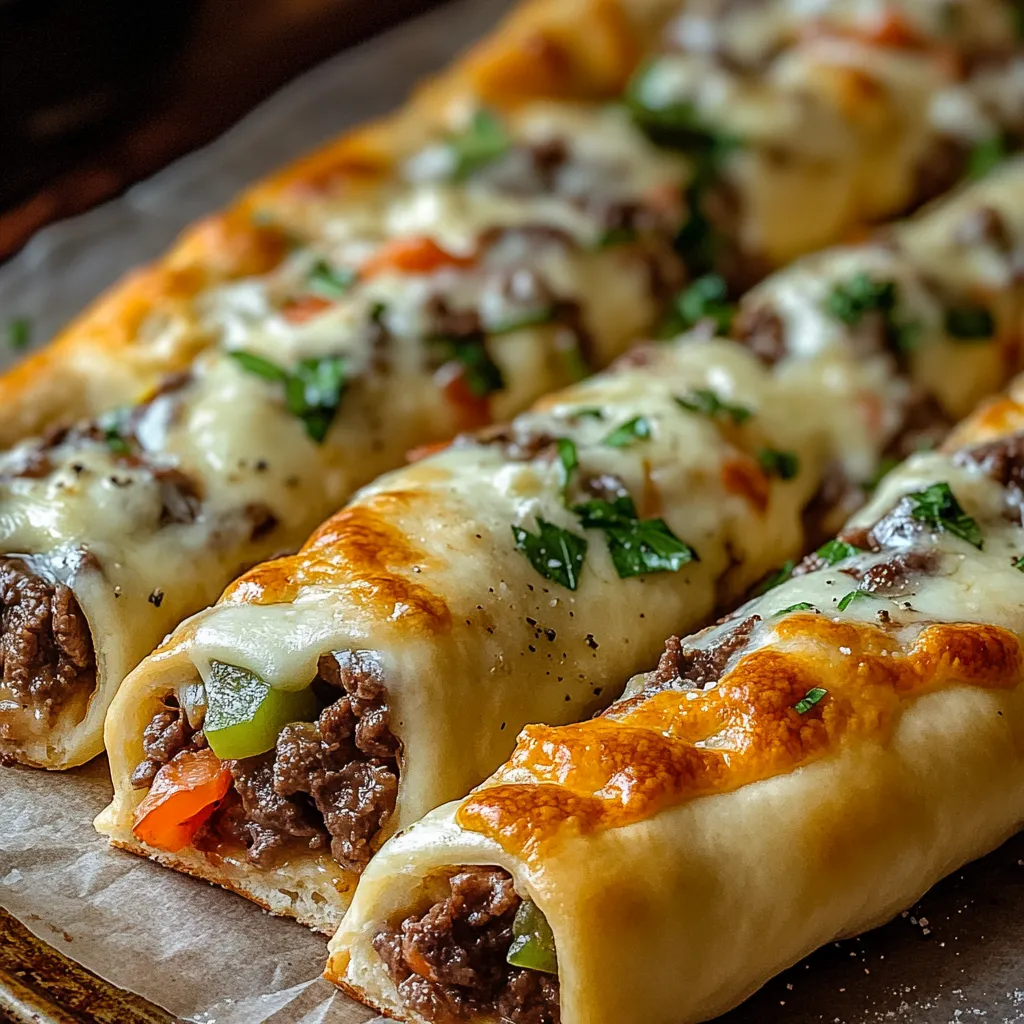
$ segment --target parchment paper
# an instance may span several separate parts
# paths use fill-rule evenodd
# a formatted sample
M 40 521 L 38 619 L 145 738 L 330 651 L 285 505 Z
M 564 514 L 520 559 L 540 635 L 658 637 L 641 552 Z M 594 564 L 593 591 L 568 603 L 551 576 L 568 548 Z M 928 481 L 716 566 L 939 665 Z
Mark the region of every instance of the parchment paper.
M 289 922 L 275 919 L 236 896 L 108 847 L 90 825 L 111 794 L 104 758 L 61 775 L 0 768 L 0 905 L 48 942 L 110 982 L 138 993 L 180 1017 L 206 1024 L 357 1024 L 373 1016 L 319 981 L 326 941 Z M 0 322 L 18 314 L 31 317 L 39 344 L 124 270 L 161 252 L 183 226 L 225 202 L 246 183 L 349 125 L 392 108 L 420 76 L 443 63 L 495 21 L 508 0 L 462 0 L 324 64 L 280 93 L 219 141 L 132 190 L 121 199 L 42 233 L 0 273 Z M 943 882 L 905 917 L 864 937 L 827 947 L 773 981 L 721 1024 L 957 1024 L 979 1018 L 990 1024 L 1024 1024 L 1024 837 Z M 668 969 L 686 950 L 667 950 Z

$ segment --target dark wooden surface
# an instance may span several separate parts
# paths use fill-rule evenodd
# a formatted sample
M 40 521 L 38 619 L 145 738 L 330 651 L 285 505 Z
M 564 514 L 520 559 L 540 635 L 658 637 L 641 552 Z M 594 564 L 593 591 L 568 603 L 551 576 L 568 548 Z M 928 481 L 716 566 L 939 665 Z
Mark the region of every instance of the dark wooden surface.
M 66 957 L 35 936 L 0 908 L 0 1020 L 9 1020 L 15 1024 L 169 1024 L 175 1019 L 149 1002 L 112 986 Z
M 410 16 L 440 3 L 436 0 L 203 0 L 183 52 L 176 62 L 162 100 L 119 129 L 79 144 L 66 161 L 67 166 L 39 184 L 28 196 L 0 214 L 0 261 L 19 249 L 42 225 L 83 211 L 124 191 L 128 186 L 152 174 L 177 157 L 213 139 L 273 91 L 313 64 Z

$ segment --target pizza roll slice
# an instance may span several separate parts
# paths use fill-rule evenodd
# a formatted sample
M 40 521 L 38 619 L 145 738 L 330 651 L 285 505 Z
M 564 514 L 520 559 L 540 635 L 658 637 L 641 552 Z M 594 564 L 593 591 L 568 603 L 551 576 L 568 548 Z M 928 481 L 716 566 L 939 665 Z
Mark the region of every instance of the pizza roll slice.
M 510 751 L 516 731 L 530 721 L 574 721 L 608 704 L 624 679 L 653 659 L 666 634 L 684 621 L 696 626 L 735 601 L 783 557 L 797 556 L 832 517 L 835 504 L 877 472 L 883 457 L 913 425 L 914 364 L 882 341 L 887 318 L 914 319 L 924 367 L 958 353 L 944 328 L 945 292 L 914 272 L 914 225 L 886 242 L 814 262 L 829 283 L 821 292 L 801 290 L 809 270 L 799 265 L 779 275 L 806 297 L 797 338 L 769 365 L 747 343 L 712 336 L 706 324 L 670 343 L 643 345 L 607 373 L 547 398 L 508 425 L 467 436 L 366 487 L 293 557 L 262 564 L 235 582 L 216 605 L 187 621 L 126 680 L 107 717 L 106 742 L 116 793 L 97 825 L 119 845 L 244 892 L 268 907 L 324 929 L 337 922 L 360 872 L 387 836 L 481 779 Z M 1000 379 L 1020 337 L 1022 293 L 1015 277 L 992 284 L 990 263 L 963 256 L 949 268 L 992 320 L 991 336 L 971 349 L 990 368 L 969 386 Z M 1008 174 L 967 192 L 976 206 L 1001 208 Z M 845 310 L 852 280 L 855 294 L 892 293 L 880 310 L 872 299 L 852 321 Z M 954 235 L 972 205 L 960 196 L 951 200 L 959 216 L 931 210 Z M 875 274 L 880 265 L 899 278 L 899 288 Z M 1024 231 L 1008 212 L 1007 231 Z
M 1018 380 L 1009 397 L 984 406 L 938 451 L 913 455 L 884 480 L 870 504 L 781 583 L 700 634 L 669 639 L 656 669 L 631 679 L 621 699 L 599 717 L 573 726 L 528 725 L 509 760 L 475 792 L 430 814 L 385 845 L 368 867 L 332 946 L 326 975 L 352 995 L 400 1020 L 422 1024 L 510 1021 L 514 1024 L 698 1022 L 723 1013 L 816 947 L 879 925 L 912 904 L 938 879 L 1000 844 L 1024 823 L 1024 380 Z

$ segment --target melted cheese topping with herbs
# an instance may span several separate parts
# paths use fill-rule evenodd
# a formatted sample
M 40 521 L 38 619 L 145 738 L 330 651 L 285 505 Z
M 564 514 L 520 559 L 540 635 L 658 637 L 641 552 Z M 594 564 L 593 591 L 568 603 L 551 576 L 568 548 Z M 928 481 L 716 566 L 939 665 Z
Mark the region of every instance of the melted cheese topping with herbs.
M 462 865 L 496 865 L 512 873 L 517 891 L 543 912 L 557 947 L 562 1020 L 569 1024 L 637 1024 L 662 1018 L 694 1023 L 724 1013 L 784 968 L 825 943 L 882 924 L 950 871 L 996 847 L 1024 821 L 1024 541 L 1018 488 L 1005 487 L 954 446 L 1010 438 L 1017 459 L 1024 430 L 1024 379 L 1018 379 L 1011 398 L 981 409 L 942 452 L 917 454 L 891 473 L 842 537 L 905 513 L 906 518 L 884 529 L 881 552 L 841 550 L 822 568 L 794 577 L 741 607 L 727 620 L 683 642 L 683 651 L 696 660 L 747 627 L 703 683 L 650 672 L 630 680 L 622 699 L 600 718 L 559 728 L 528 726 L 510 760 L 470 796 L 439 808 L 387 844 L 369 866 L 331 948 L 327 976 L 381 1010 L 408 1011 L 372 943 L 377 933 L 431 905 L 436 887 Z M 959 506 L 936 515 L 935 491 L 947 489 Z M 662 954 L 668 948 L 688 950 L 669 966 Z

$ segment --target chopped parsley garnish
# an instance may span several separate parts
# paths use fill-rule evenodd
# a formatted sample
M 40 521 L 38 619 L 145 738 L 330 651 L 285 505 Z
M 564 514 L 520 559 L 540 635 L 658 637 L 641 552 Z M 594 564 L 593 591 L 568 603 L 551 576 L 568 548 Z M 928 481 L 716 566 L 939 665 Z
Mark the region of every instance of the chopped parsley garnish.
M 1010 148 L 1005 137 L 999 133 L 977 143 L 971 150 L 968 157 L 967 170 L 967 176 L 973 180 L 978 180 L 987 176 L 1004 160 L 1009 156 Z
M 937 529 L 948 532 L 981 550 L 983 546 L 982 532 L 976 520 L 966 514 L 946 482 L 939 482 L 922 491 L 906 495 L 912 506 L 911 514 L 914 519 L 925 523 Z
M 633 77 L 626 91 L 625 102 L 637 124 L 656 144 L 688 153 L 694 160 L 693 176 L 683 191 L 689 216 L 676 236 L 674 246 L 692 273 L 700 274 L 713 269 L 723 241 L 707 213 L 705 199 L 718 179 L 723 159 L 741 143 L 738 139 L 721 133 L 704 120 L 694 104 L 683 99 L 654 106 L 646 88 L 651 74 L 656 74 L 655 65 L 651 62 L 641 68 Z
M 577 446 L 574 441 L 568 438 L 557 438 L 556 443 L 556 448 L 559 461 L 562 471 L 562 488 L 563 498 L 566 498 L 572 474 L 579 465 Z
M 641 440 L 648 440 L 651 436 L 652 430 L 650 422 L 645 416 L 637 416 L 611 431 L 601 442 L 606 447 L 620 448 L 629 446 Z
M 334 299 L 339 297 L 349 290 L 354 284 L 357 278 L 357 272 L 351 268 L 334 268 L 322 258 L 314 263 L 307 276 L 307 283 L 309 290 L 329 299 Z
M 752 416 L 752 411 L 745 406 L 725 401 L 714 391 L 710 389 L 695 389 L 684 397 L 675 396 L 675 400 L 680 407 L 688 411 L 704 415 L 713 418 L 721 414 L 729 418 L 736 424 L 741 424 Z
M 96 419 L 97 426 L 102 433 L 104 442 L 112 453 L 120 456 L 130 454 L 131 449 L 127 433 L 129 428 L 128 421 L 129 411 L 120 407 L 103 414 Z
M 893 281 L 875 281 L 865 272 L 858 272 L 846 281 L 837 283 L 833 288 L 827 300 L 827 307 L 830 314 L 848 326 L 857 326 L 866 314 L 874 311 L 889 313 L 894 310 L 897 299 L 896 286 Z
M 17 317 L 10 320 L 7 327 L 7 338 L 9 347 L 15 351 L 24 351 L 30 346 L 32 335 L 32 321 L 26 317 Z
M 950 336 L 958 340 L 971 341 L 987 341 L 995 335 L 995 322 L 989 310 L 981 306 L 963 306 L 948 309 L 945 314 L 945 329 Z
M 538 517 L 538 533 L 534 534 L 524 528 L 515 525 L 511 527 L 517 549 L 526 556 L 535 570 L 543 577 L 572 591 L 577 588 L 588 545 L 587 539 Z
M 794 705 L 794 709 L 801 715 L 805 714 L 821 701 L 828 693 L 827 689 L 820 687 L 814 687 L 807 692 L 803 698 Z
M 468 177 L 481 168 L 504 155 L 513 144 L 500 120 L 488 110 L 479 109 L 474 112 L 468 125 L 461 132 L 448 136 L 447 145 L 454 161 L 453 177 L 460 180 Z
M 799 471 L 799 459 L 796 453 L 769 448 L 761 448 L 757 454 L 758 463 L 767 476 L 776 476 L 785 481 L 795 478 Z
M 1011 560 L 1011 565 L 1019 571 L 1024 572 L 1024 555 L 1018 556 Z
M 597 248 L 607 248 L 619 245 L 629 244 L 637 240 L 638 236 L 637 229 L 630 227 L 620 226 L 607 229 L 601 233 L 597 241 Z
M 611 502 L 601 499 L 593 499 L 572 508 L 579 515 L 584 528 L 600 529 L 605 533 L 612 560 L 619 578 L 627 578 L 643 574 L 678 570 L 689 562 L 699 560 L 696 551 L 676 536 L 662 519 L 639 520 L 633 500 L 626 494 Z
M 289 411 L 303 422 L 308 436 L 317 443 L 322 443 L 336 414 L 346 384 L 345 359 L 339 356 L 301 359 L 292 372 L 261 356 L 244 350 L 234 350 L 228 353 L 246 371 L 269 381 L 283 383 L 286 405 Z
M 837 610 L 844 611 L 852 604 L 856 601 L 868 598 L 873 598 L 872 594 L 866 591 L 860 590 L 854 590 L 847 593 L 838 603 Z
M 855 328 L 869 313 L 879 313 L 883 319 L 887 344 L 898 351 L 907 352 L 917 347 L 923 330 L 919 323 L 897 321 L 895 315 L 898 303 L 898 293 L 896 283 L 891 280 L 875 281 L 868 273 L 860 271 L 845 281 L 837 283 L 829 294 L 826 305 L 828 312 L 845 325 Z
M 779 610 L 774 614 L 777 616 L 799 611 L 816 610 L 815 606 L 808 602 L 799 602 L 785 608 Z
M 709 273 L 698 278 L 674 297 L 670 313 L 662 330 L 666 337 L 687 330 L 702 321 L 709 320 L 713 322 L 718 333 L 727 333 L 737 310 L 735 304 L 729 300 L 726 280 L 718 273 Z
M 550 323 L 556 318 L 558 312 L 554 304 L 525 311 L 498 323 L 487 325 L 487 332 L 492 335 L 500 335 Z
M 862 549 L 839 539 L 831 539 L 816 550 L 816 555 L 823 561 L 825 566 L 832 566 L 848 558 L 860 553 Z
M 315 442 L 322 443 L 336 414 L 346 382 L 345 360 L 340 356 L 319 358 L 308 358 L 300 361 L 286 383 L 286 403 L 289 411 L 302 420 L 305 425 L 307 433 Z
M 760 596 L 786 581 L 791 577 L 796 563 L 792 560 L 787 560 L 776 570 L 770 573 L 758 584 L 754 588 L 751 593 L 752 597 Z
M 434 344 L 438 346 L 441 362 L 458 362 L 462 367 L 466 385 L 471 393 L 477 397 L 484 397 L 505 387 L 502 371 L 491 356 L 481 338 L 471 337 L 465 339 L 440 337 L 434 339 Z

